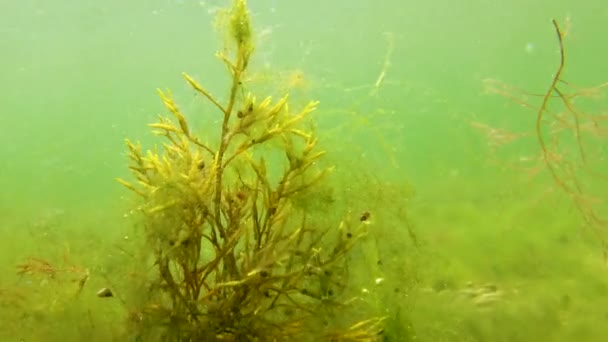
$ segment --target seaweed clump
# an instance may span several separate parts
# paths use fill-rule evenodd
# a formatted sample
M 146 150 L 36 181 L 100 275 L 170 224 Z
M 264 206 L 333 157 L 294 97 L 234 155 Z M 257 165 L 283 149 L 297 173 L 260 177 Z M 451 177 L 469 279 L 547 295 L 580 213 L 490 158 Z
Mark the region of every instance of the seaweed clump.
M 313 131 L 307 123 L 310 113 L 316 109 L 318 102 L 311 102 L 298 111 L 292 111 L 285 96 L 277 100 L 267 97 L 260 101 L 245 89 L 244 78 L 254 48 L 249 14 L 245 0 L 235 0 L 229 10 L 221 14 L 229 43 L 217 56 L 227 68 L 231 81 L 225 103 L 213 95 L 192 77 L 184 73 L 183 77 L 195 92 L 203 96 L 222 117 L 217 132 L 207 132 L 208 136 L 219 133 L 217 142 L 208 143 L 193 130 L 169 91 L 157 91 L 169 114 L 149 126 L 164 140 L 161 148 L 144 151 L 141 144 L 127 140 L 130 168 L 137 182 L 118 180 L 139 196 L 147 251 L 151 250 L 152 275 L 146 279 L 145 299 L 133 311 L 131 329 L 139 340 L 188 341 L 280 341 L 290 339 L 301 341 L 373 341 L 381 339 L 383 319 L 354 315 L 336 315 L 357 302 L 356 296 L 348 292 L 347 257 L 355 245 L 366 234 L 367 222 L 345 219 L 331 226 L 298 204 L 303 194 L 315 192 L 332 168 L 319 166 L 325 152 L 319 148 Z M 277 148 L 283 157 L 284 170 L 278 170 L 265 160 L 275 156 Z

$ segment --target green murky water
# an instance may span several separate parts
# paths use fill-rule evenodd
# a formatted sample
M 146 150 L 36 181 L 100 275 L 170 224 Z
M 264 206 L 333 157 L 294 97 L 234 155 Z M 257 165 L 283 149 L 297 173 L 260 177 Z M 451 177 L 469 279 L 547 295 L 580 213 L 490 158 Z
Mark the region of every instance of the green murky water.
M 608 270 L 602 254 L 606 192 L 605 114 L 608 103 L 600 92 L 581 91 L 608 81 L 602 70 L 608 57 L 605 38 L 608 7 L 600 0 L 571 3 L 555 1 L 445 1 L 435 2 L 350 0 L 344 1 L 249 0 L 256 29 L 257 48 L 249 81 L 272 93 L 288 92 L 296 105 L 315 98 L 322 104 L 315 118 L 322 143 L 336 169 L 334 179 L 346 211 L 370 211 L 378 226 L 366 248 L 372 267 L 356 271 L 362 298 L 377 305 L 377 310 L 391 319 L 385 333 L 388 341 L 604 341 L 608 333 Z M 201 106 L 179 75 L 184 70 L 204 81 L 217 94 L 227 87 L 224 68 L 213 56 L 221 42 L 212 26 L 215 10 L 226 5 L 224 1 L 5 1 L 0 4 L 1 95 L 0 134 L 0 332 L 2 341 L 119 341 L 131 315 L 119 299 L 97 298 L 96 293 L 101 287 L 128 287 L 128 274 L 141 239 L 131 217 L 131 195 L 113 179 L 127 176 L 124 137 L 152 142 L 146 127 L 163 109 L 154 92 L 157 87 L 170 87 L 185 110 L 195 113 Z M 566 189 L 551 177 L 535 132 L 538 107 L 555 74 L 559 61 L 559 46 L 551 19 L 560 22 L 568 60 L 559 86 L 579 108 L 573 116 L 555 92 L 542 123 L 551 158 Z M 524 99 L 532 108 L 487 91 L 490 78 L 520 89 L 496 87 Z M 201 130 L 218 120 L 192 116 L 190 120 Z M 582 119 L 578 130 L 586 161 L 581 161 L 574 117 Z M 38 274 L 17 274 L 28 263 L 37 267 Z M 567 190 L 583 188 L 580 197 Z

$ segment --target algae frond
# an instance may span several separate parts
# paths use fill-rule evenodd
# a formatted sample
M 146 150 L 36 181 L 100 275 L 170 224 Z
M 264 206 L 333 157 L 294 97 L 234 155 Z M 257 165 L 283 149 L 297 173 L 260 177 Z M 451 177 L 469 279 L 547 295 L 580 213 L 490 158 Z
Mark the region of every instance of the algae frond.
M 217 56 L 226 65 L 230 79 L 229 94 L 222 101 L 186 72 L 182 75 L 189 86 L 212 104 L 216 111 L 205 115 L 221 115 L 220 127 L 205 127 L 201 134 L 190 124 L 169 90 L 157 90 L 168 114 L 149 126 L 163 140 L 160 147 L 144 151 L 140 143 L 126 141 L 134 181 L 118 180 L 139 197 L 147 250 L 151 250 L 151 264 L 155 272 L 145 280 L 145 300 L 138 302 L 130 329 L 138 339 L 172 341 L 279 341 L 288 339 L 302 341 L 372 341 L 381 339 L 383 317 L 336 316 L 357 303 L 356 295 L 348 291 L 347 256 L 360 239 L 366 235 L 367 223 L 356 219 L 347 219 L 331 224 L 316 217 L 296 202 L 303 200 L 301 194 L 320 186 L 332 167 L 321 167 L 319 162 L 324 155 L 308 120 L 319 104 L 313 100 L 297 111 L 289 107 L 287 95 L 277 99 L 256 96 L 248 92 L 243 81 L 254 48 L 249 11 L 245 0 L 235 0 L 220 22 L 228 32 L 229 42 Z M 283 157 L 283 170 L 267 162 L 270 151 L 275 155 L 277 147 Z M 219 141 L 206 141 L 212 129 L 219 130 Z

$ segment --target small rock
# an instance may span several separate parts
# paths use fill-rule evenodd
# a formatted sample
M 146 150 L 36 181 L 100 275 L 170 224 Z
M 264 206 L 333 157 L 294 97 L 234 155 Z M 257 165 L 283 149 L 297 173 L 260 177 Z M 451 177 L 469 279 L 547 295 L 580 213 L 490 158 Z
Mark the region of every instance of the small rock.
M 108 288 L 104 288 L 106 287 L 102 288 L 96 293 L 97 297 L 104 298 L 113 297 L 113 295 L 112 291 Z

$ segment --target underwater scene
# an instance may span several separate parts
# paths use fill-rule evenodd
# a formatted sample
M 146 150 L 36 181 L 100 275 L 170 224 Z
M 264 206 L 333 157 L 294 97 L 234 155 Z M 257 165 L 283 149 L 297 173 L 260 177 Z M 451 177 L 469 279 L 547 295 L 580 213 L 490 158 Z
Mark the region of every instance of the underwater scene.
M 26 0 L 0 2 L 1 100 L 0 145 L 0 341 L 315 341 L 340 342 L 395 341 L 448 342 L 608 341 L 608 81 L 606 33 L 608 6 L 602 0 L 548 1 L 268 0 L 208 0 L 54 1 Z

